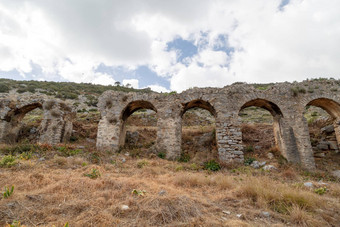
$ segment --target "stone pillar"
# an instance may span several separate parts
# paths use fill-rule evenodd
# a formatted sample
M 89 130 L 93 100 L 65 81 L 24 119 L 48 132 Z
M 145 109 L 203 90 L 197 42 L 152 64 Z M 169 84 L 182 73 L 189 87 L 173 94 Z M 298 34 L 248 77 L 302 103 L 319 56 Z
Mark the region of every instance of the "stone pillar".
M 106 149 L 113 150 L 117 151 L 122 144 L 121 133 L 121 129 L 122 121 L 118 120 L 112 121 L 112 117 L 102 116 L 102 118 L 99 123 L 98 125 L 97 140 L 97 144 L 96 142 L 97 149 L 102 150 Z
M 339 150 L 340 148 L 340 119 L 336 119 L 333 124 L 336 137 L 338 148 Z
M 156 147 L 158 152 L 165 152 L 167 159 L 173 160 L 177 159 L 180 155 L 181 151 L 182 127 L 182 121 L 181 117 L 179 113 L 176 115 L 171 113 L 171 110 L 158 110 L 157 133 L 157 138 Z
M 295 136 L 293 130 L 290 126 L 287 120 L 278 115 L 273 117 L 273 128 L 275 140 L 278 147 L 281 152 L 282 155 L 290 162 L 295 163 L 299 163 L 300 159 L 296 142 Z
M 220 161 L 227 163 L 236 162 L 243 163 L 244 159 L 243 151 L 242 138 L 242 134 L 238 117 L 236 113 L 232 115 L 226 114 L 223 116 L 218 116 L 216 119 L 216 140 L 218 151 Z
M 311 145 L 309 131 L 308 124 L 306 120 L 302 115 L 302 117 L 297 116 L 294 118 L 290 118 L 292 119 L 291 126 L 293 130 L 296 140 L 297 147 L 299 151 L 299 155 L 301 162 L 302 167 L 309 170 L 315 170 L 315 165 L 312 147 Z
M 40 137 L 39 140 L 40 143 L 55 144 L 69 141 L 72 131 L 72 120 L 75 116 L 75 114 L 69 106 L 62 102 L 58 102 L 54 100 L 47 100 L 43 105 L 44 114 L 44 118 L 39 128 Z

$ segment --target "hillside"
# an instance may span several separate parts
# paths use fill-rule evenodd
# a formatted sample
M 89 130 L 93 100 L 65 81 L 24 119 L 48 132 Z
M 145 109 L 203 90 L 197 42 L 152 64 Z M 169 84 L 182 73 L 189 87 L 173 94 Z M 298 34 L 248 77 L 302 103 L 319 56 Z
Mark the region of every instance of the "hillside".
M 199 108 L 191 108 L 183 115 L 181 156 L 175 161 L 164 160 L 165 154 L 156 150 L 154 146 L 157 139 L 157 116 L 154 111 L 141 109 L 135 112 L 128 118 L 125 145 L 117 152 L 96 150 L 96 141 L 98 125 L 101 116 L 96 107 L 96 101 L 101 92 L 108 90 L 135 91 L 134 89 L 118 86 L 104 86 L 87 84 L 1 80 L 1 95 L 5 97 L 9 93 L 33 92 L 42 93 L 55 97 L 70 91 L 73 95 L 60 97 L 72 103 L 77 112 L 73 124 L 72 137 L 65 144 L 49 145 L 36 143 L 39 136 L 38 129 L 43 117 L 43 111 L 38 108 L 26 114 L 21 123 L 20 135 L 17 144 L 0 144 L 0 190 L 7 195 L 0 198 L 0 226 L 19 223 L 26 226 L 64 226 L 66 222 L 71 226 L 263 226 L 337 226 L 340 219 L 340 180 L 331 173 L 336 170 L 340 170 L 340 149 L 334 144 L 335 138 L 334 130 L 331 126 L 330 116 L 322 109 L 315 107 L 306 107 L 305 114 L 309 128 L 317 169 L 313 172 L 309 172 L 296 165 L 287 162 L 275 145 L 272 115 L 266 110 L 256 107 L 245 108 L 239 113 L 245 157 L 244 163 L 227 165 L 219 162 L 217 152 L 215 133 L 215 118 L 206 110 Z M 9 190 L 13 184 L 14 188 L 12 195 Z M 152 92 L 148 89 L 135 92 Z M 266 85 L 257 85 L 262 89 Z

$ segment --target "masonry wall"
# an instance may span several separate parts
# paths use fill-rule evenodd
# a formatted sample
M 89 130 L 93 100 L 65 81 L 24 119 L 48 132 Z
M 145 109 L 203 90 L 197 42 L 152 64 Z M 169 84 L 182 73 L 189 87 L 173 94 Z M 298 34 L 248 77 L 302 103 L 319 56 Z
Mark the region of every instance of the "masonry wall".
M 332 100 L 330 111 L 335 119 L 340 119 L 340 98 L 338 90 L 340 82 L 335 80 L 315 80 L 298 83 L 279 83 L 257 88 L 251 85 L 240 83 L 222 88 L 196 88 L 187 90 L 179 94 L 166 94 L 150 93 L 146 94 L 136 93 L 125 93 L 110 91 L 103 93 L 99 99 L 99 107 L 102 117 L 98 127 L 97 148 L 102 149 L 118 149 L 125 137 L 124 124 L 126 116 L 141 108 L 153 109 L 158 115 L 156 149 L 160 152 L 166 152 L 167 158 L 174 159 L 180 155 L 181 149 L 182 116 L 185 111 L 196 106 L 208 110 L 216 117 L 216 138 L 220 162 L 243 162 L 243 154 L 242 133 L 240 127 L 239 111 L 243 108 L 250 106 L 257 106 L 268 110 L 273 115 L 275 140 L 284 157 L 290 162 L 301 163 L 306 169 L 314 169 L 315 167 L 307 123 L 303 116 L 306 105 L 315 105 L 327 109 L 327 100 Z M 338 141 L 340 136 L 339 124 L 335 128 Z M 320 106 L 318 101 L 312 100 L 326 100 L 324 105 Z
M 41 143 L 54 144 L 69 141 L 72 131 L 73 126 L 72 122 L 75 117 L 75 114 L 71 107 L 64 102 L 58 99 L 52 100 L 45 96 L 35 95 L 23 95 L 19 97 L 14 96 L 9 99 L 0 98 L 0 142 L 5 143 L 16 143 L 21 126 L 21 122 L 25 115 L 26 114 L 34 109 L 39 108 L 43 109 L 44 114 L 43 119 L 38 129 L 39 133 L 39 142 Z

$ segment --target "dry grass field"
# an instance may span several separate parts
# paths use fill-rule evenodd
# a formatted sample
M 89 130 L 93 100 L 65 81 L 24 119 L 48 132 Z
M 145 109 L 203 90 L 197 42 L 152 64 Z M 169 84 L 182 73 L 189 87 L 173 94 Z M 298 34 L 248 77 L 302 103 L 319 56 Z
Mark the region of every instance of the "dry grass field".
M 302 170 L 298 167 L 282 163 L 276 158 L 268 162 L 277 167 L 277 170 L 267 171 L 242 165 L 236 166 L 224 166 L 218 171 L 208 170 L 202 163 L 169 161 L 160 158 L 155 155 L 148 155 L 144 157 L 132 157 L 126 153 L 115 154 L 108 152 L 97 152 L 89 146 L 79 148 L 75 145 L 69 146 L 61 145 L 52 147 L 48 145 L 19 145 L 13 146 L 1 145 L 0 189 L 4 192 L 4 188 L 14 186 L 14 192 L 7 198 L 2 197 L 0 201 L 0 227 L 17 221 L 26 226 L 63 226 L 67 223 L 71 226 L 338 226 L 340 218 L 340 184 L 323 172 L 310 173 Z M 4 157 L 9 157 L 9 153 L 15 155 L 15 160 L 4 161 Z M 313 183 L 313 187 L 303 186 L 306 181 Z

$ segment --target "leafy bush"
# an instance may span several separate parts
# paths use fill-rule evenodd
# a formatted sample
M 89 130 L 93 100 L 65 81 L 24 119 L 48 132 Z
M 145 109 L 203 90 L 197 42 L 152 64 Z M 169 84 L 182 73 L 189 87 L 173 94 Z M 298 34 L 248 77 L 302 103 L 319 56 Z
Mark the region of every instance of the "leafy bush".
M 190 157 L 189 154 L 185 153 L 181 153 L 181 154 L 178 160 L 180 162 L 186 162 L 190 161 Z
M 166 153 L 164 152 L 159 152 L 157 155 L 159 158 L 164 159 L 166 158 Z
M 245 148 L 245 152 L 254 152 L 254 147 L 251 145 L 250 145 Z
M 322 187 L 315 189 L 314 192 L 319 195 L 322 195 L 326 193 L 327 189 L 326 187 Z
M 24 152 L 20 155 L 20 159 L 24 160 L 28 160 L 31 159 L 32 155 L 32 152 Z
M 0 93 L 8 93 L 10 90 L 8 86 L 4 84 L 0 84 Z
M 204 169 L 206 170 L 217 171 L 221 169 L 220 165 L 215 160 L 211 160 L 209 161 L 204 163 Z
M 17 164 L 16 157 L 11 155 L 7 155 L 3 157 L 0 162 L 0 166 L 3 167 L 11 167 Z
M 252 157 L 246 157 L 244 161 L 244 164 L 248 166 L 251 165 L 255 160 L 256 162 L 256 159 Z
M 90 173 L 86 174 L 83 175 L 86 176 L 92 179 L 95 179 L 101 176 L 100 172 L 98 171 L 100 170 L 98 170 L 94 168 L 95 169 L 92 169 Z
M 145 160 L 140 160 L 142 161 L 138 161 L 137 164 L 137 168 L 142 168 L 147 165 L 150 164 Z

